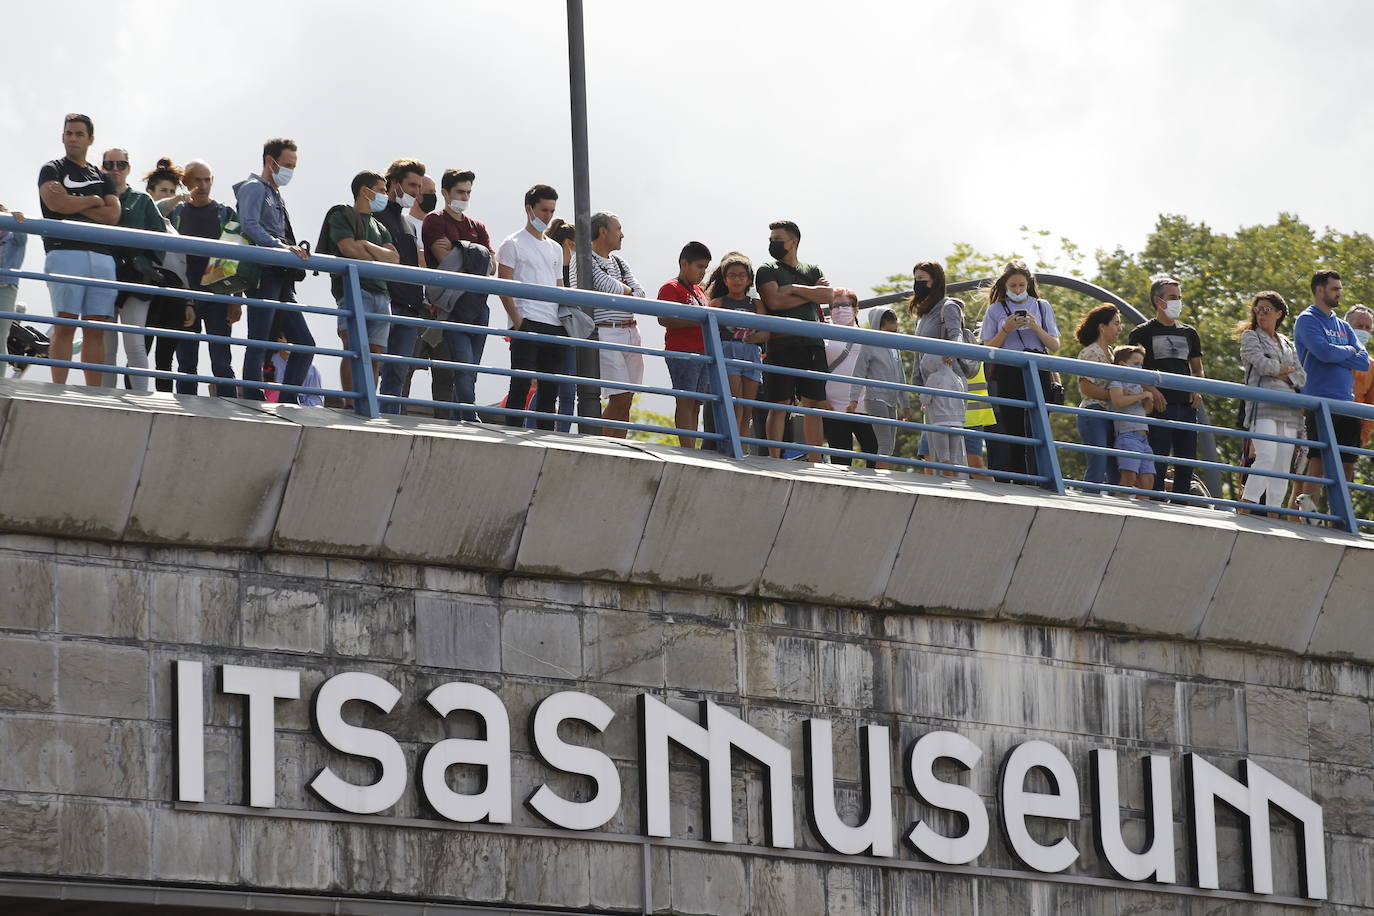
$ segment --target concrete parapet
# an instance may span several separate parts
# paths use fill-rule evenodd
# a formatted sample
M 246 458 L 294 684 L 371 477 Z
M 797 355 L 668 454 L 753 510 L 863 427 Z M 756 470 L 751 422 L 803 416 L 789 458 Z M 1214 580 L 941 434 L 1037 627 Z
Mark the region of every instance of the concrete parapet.
M 1344 555 L 1346 539 L 1296 531 L 1286 524 L 1251 528 L 1247 525 L 1238 533 L 1233 550 L 1198 635 L 1203 639 L 1277 647 L 1300 653 L 1306 651 L 1311 642 L 1318 615 Z M 1368 553 L 1366 559 L 1374 562 L 1374 553 Z
M 385 420 L 367 420 L 327 408 L 277 404 L 276 415 L 303 426 L 300 444 L 289 476 L 272 544 L 279 549 L 332 554 L 367 556 L 379 554 L 412 446 L 412 435 L 401 425 Z
M 154 411 L 145 404 L 102 389 L 73 388 L 45 383 L 0 380 L 0 397 L 6 405 L 0 437 L 0 515 L 7 530 L 38 532 L 118 541 L 125 533 L 148 445 Z
M 1092 608 L 1091 621 L 1096 626 L 1184 637 L 1196 637 L 1237 539 L 1234 520 L 1218 513 L 1188 515 L 1186 520 L 1176 520 L 1161 509 L 1132 508 L 1124 523 L 1114 551 L 1104 573 Z
M 901 534 L 901 544 L 883 601 L 885 607 L 993 616 L 1005 598 L 1040 500 L 1014 488 L 973 482 L 954 481 L 944 482 L 933 479 L 929 483 L 919 480 L 903 484 L 904 488 L 917 488 L 919 495 L 909 523 Z
M 382 554 L 393 557 L 487 569 L 513 569 L 531 499 L 544 459 L 544 450 L 529 437 L 471 424 L 420 422 L 411 426 L 413 446 L 403 472 L 382 545 Z
M 739 463 L 706 452 L 691 454 L 676 448 L 657 446 L 643 449 L 663 461 L 663 470 L 631 573 L 631 580 L 653 584 L 745 594 L 755 592 L 789 504 L 793 483 L 787 463 L 763 458 Z
M 791 470 L 792 487 L 783 519 L 763 570 L 758 592 L 769 597 L 873 606 L 879 604 L 888 586 L 903 534 L 908 531 L 918 499 L 911 491 L 892 486 L 873 476 L 826 466 Z
M 1316 655 L 1335 655 L 1360 659 L 1374 659 L 1374 613 L 1370 613 L 1374 594 L 1374 553 L 1362 543 L 1346 543 L 1333 579 L 1322 600 L 1320 611 L 1306 652 Z
M 300 424 L 266 416 L 229 399 L 160 394 L 147 398 L 156 405 L 137 491 L 125 536 L 129 540 L 175 543 L 201 543 L 262 549 L 270 543 L 288 478 L 293 469 L 302 430 Z
M 603 438 L 576 438 L 565 434 L 541 433 L 533 439 L 545 450 L 544 463 L 530 500 L 515 564 L 520 572 L 627 581 L 655 499 L 664 462 L 632 446 Z
M 335 410 L 79 388 L 10 380 L 0 382 L 0 530 L 119 543 L 134 556 L 141 544 L 176 543 L 178 554 L 233 549 L 290 551 L 286 573 L 327 562 L 305 556 L 382 560 L 539 577 L 662 587 L 928 614 L 994 617 L 1259 646 L 1297 653 L 1374 659 L 1374 631 L 1363 620 L 1374 580 L 1374 542 L 1284 523 L 1107 498 L 1057 497 L 1029 488 L 900 473 L 757 459 L 730 462 L 711 453 L 602 438 L 393 417 L 365 420 Z M 78 577 L 65 577 L 54 602 L 52 576 L 35 576 L 16 559 L 18 579 L 0 585 L 15 626 L 41 626 L 55 613 L 77 633 L 139 637 L 149 632 L 150 617 L 129 614 L 121 595 L 153 594 L 159 633 L 199 602 L 156 579 L 118 577 L 110 602 L 87 602 L 86 620 L 60 594 L 91 591 Z M 263 592 L 248 590 L 242 639 L 319 653 L 329 634 L 312 609 L 304 626 L 273 627 L 274 614 L 253 616 Z M 585 662 L 656 684 L 660 673 L 603 653 Z M 666 642 L 662 674 L 670 685 L 681 673 L 678 649 Z M 451 635 L 421 653 L 458 653 Z M 270 593 L 292 593 L 289 582 Z

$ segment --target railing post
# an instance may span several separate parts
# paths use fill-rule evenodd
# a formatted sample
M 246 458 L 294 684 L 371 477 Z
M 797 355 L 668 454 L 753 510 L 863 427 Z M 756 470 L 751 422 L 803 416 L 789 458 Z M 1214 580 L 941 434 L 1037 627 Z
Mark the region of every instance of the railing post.
M 727 436 L 723 443 L 726 447 L 726 453 L 735 458 L 743 458 L 743 452 L 733 399 L 731 395 L 717 316 L 708 310 L 704 330 L 706 349 L 712 360 L 711 375 L 713 393 L 718 397 L 712 404 L 715 431 Z
M 348 264 L 344 278 L 344 308 L 348 311 L 349 344 L 351 357 L 355 411 L 360 415 L 372 419 L 380 415 L 373 374 L 364 304 L 356 265 Z
M 1028 409 L 1031 431 L 1038 441 L 1034 446 L 1038 473 L 1049 477 L 1044 487 L 1060 495 L 1065 494 L 1065 487 L 1053 439 L 1051 421 L 1044 392 L 1039 377 L 1038 365 L 1032 358 L 1022 370 L 1024 375 L 1024 388 L 1031 405 Z
M 1329 405 L 1324 400 L 1319 403 L 1317 418 L 1318 437 L 1324 447 L 1323 472 L 1332 478 L 1333 483 L 1327 485 L 1328 511 L 1336 517 L 1339 526 L 1344 530 L 1358 535 L 1359 531 L 1351 493 L 1348 488 Z

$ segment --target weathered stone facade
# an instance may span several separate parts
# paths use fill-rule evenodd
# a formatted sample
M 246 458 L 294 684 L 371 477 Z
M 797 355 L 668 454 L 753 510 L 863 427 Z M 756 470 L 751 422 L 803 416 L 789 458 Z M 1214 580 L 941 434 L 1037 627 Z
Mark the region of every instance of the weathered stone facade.
M 1180 764 L 1173 768 L 1179 884 L 1171 892 L 1107 881 L 1085 818 L 1072 829 L 1081 856 L 1063 879 L 974 871 L 1021 870 L 997 835 L 971 869 L 933 869 L 904 848 L 890 866 L 826 854 L 805 824 L 801 721 L 812 716 L 833 720 L 841 811 L 860 805 L 858 724 L 893 728 L 894 832 L 900 837 L 923 812 L 901 783 L 903 749 L 911 740 L 937 728 L 958 731 L 984 750 L 983 763 L 966 777 L 994 809 L 998 761 L 1013 745 L 1038 737 L 1063 750 L 1074 764 L 1087 808 L 1087 751 L 1199 753 L 1234 776 L 1238 758 L 1249 757 L 1325 807 L 1329 912 L 1374 912 L 1374 672 L 1369 665 L 1091 629 L 773 601 L 761 598 L 318 556 L 121 545 L 23 535 L 0 535 L 0 874 L 640 913 L 647 883 L 654 912 L 707 914 L 1298 913 L 1309 907 L 1182 893 L 1191 879 Z M 310 732 L 307 697 L 325 677 L 346 670 L 376 673 L 403 693 L 389 716 L 367 709 L 355 720 L 398 737 L 413 769 L 421 749 L 466 727 L 421 708 L 428 690 L 453 679 L 479 683 L 500 694 L 512 717 L 514 824 L 468 827 L 438 820 L 411 790 L 394 809 L 375 817 L 337 818 L 305 786 L 323 765 L 366 783 L 371 767 L 325 748 Z M 646 690 L 685 711 L 708 697 L 793 749 L 798 851 L 764 850 L 760 769 L 742 762 L 735 772 L 736 848 L 703 844 L 700 770 L 689 756 L 674 754 L 672 841 L 650 842 L 640 834 L 635 697 Z M 177 659 L 302 670 L 302 700 L 277 703 L 277 810 L 259 814 L 243 807 L 244 706 L 209 688 L 205 806 L 174 804 L 171 669 Z M 529 749 L 523 718 L 543 695 L 570 688 L 604 699 L 618 714 L 604 733 L 586 740 L 615 759 L 625 792 L 618 817 L 599 835 L 555 834 L 518 803 L 543 782 L 573 798 L 583 782 L 548 770 Z M 1245 891 L 1241 821 L 1229 818 L 1221 832 L 1222 888 Z M 1276 895 L 1298 895 L 1292 828 L 1275 819 Z M 1123 770 L 1124 805 L 1140 815 L 1141 786 Z

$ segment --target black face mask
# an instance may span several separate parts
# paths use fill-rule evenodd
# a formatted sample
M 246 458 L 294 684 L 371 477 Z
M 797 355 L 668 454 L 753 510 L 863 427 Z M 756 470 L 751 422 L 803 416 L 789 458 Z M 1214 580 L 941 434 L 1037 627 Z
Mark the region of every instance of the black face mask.
M 774 259 L 779 261 L 783 260 L 787 253 L 786 243 L 780 240 L 770 240 L 768 249 L 770 256 Z
M 931 285 L 930 281 L 924 280 L 914 281 L 913 287 L 914 297 L 918 303 L 923 301 L 929 294 L 931 290 Z
M 420 206 L 422 210 L 427 213 L 433 212 L 437 205 L 437 194 L 429 193 L 431 194 L 423 194 L 420 199 Z

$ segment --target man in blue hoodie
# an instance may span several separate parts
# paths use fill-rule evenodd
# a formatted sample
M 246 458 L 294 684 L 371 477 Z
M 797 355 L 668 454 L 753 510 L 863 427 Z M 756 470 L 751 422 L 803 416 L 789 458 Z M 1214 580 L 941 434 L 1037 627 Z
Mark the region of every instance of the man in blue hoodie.
M 1302 393 L 1342 401 L 1353 401 L 1354 372 L 1370 369 L 1369 356 L 1349 324 L 1335 314 L 1342 292 L 1342 281 L 1338 271 L 1327 269 L 1315 272 L 1310 283 L 1315 303 L 1299 314 L 1294 327 L 1294 335 L 1299 361 L 1308 375 Z M 1361 422 L 1358 418 L 1333 414 L 1332 419 L 1338 443 L 1343 446 L 1360 447 Z M 1315 511 L 1316 483 L 1299 483 L 1295 490 L 1294 507 L 1306 511 Z M 1313 452 L 1309 457 L 1307 473 L 1313 476 L 1322 475 L 1323 463 L 1320 453 Z M 1306 437 L 1313 440 L 1318 439 L 1316 412 L 1308 412 L 1306 422 Z M 1346 480 L 1351 479 L 1355 455 L 1342 454 L 1342 462 Z
M 242 233 L 248 242 L 258 247 L 288 249 L 304 261 L 310 254 L 297 242 L 280 190 L 290 181 L 297 163 L 297 146 L 291 139 L 278 138 L 267 141 L 263 148 L 262 171 L 234 185 Z M 249 339 L 269 342 L 275 318 L 279 321 L 281 330 L 289 343 L 313 346 L 315 341 L 306 324 L 304 313 L 292 310 L 250 305 L 247 309 Z M 295 272 L 284 268 L 263 266 L 257 286 L 246 291 L 249 298 L 295 303 Z M 301 386 L 313 359 L 313 353 L 292 351 L 282 383 Z M 245 381 L 260 381 L 269 349 L 246 347 L 242 375 Z M 264 400 L 264 389 L 244 386 L 242 390 L 245 399 Z M 296 396 L 288 394 L 282 398 L 288 403 L 296 403 Z

